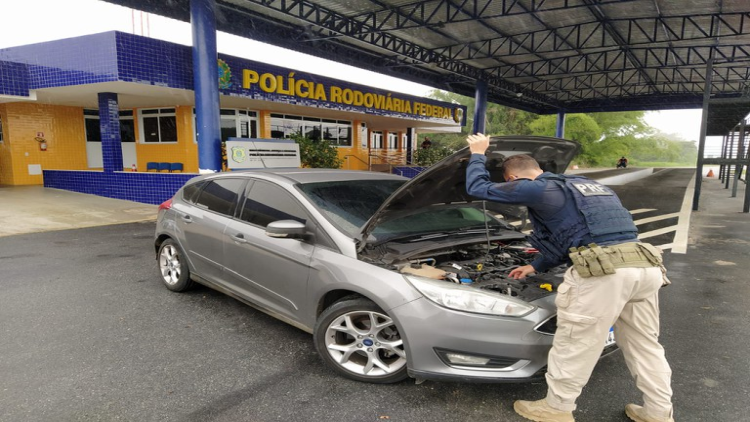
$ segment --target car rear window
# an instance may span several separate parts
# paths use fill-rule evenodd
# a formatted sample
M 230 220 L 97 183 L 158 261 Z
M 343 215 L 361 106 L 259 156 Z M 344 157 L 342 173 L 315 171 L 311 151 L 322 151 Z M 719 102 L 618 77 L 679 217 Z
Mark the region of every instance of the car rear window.
M 196 201 L 196 205 L 201 205 L 212 211 L 230 216 L 233 216 L 238 200 L 239 193 L 246 183 L 245 179 L 231 179 L 227 178 L 210 181 L 200 193 Z
M 185 202 L 194 203 L 196 198 L 196 195 L 200 189 L 204 184 L 204 182 L 196 182 L 198 183 L 187 184 L 183 189 L 182 194 L 182 198 Z
M 343 181 L 318 182 L 299 185 L 299 189 L 315 204 L 332 223 L 354 238 L 359 232 L 361 227 L 377 210 L 390 195 L 405 182 L 401 180 L 347 180 Z

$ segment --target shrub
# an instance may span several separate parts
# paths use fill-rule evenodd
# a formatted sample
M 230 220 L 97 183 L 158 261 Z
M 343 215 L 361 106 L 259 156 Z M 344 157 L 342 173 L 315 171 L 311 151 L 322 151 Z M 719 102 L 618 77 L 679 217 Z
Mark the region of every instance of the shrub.
M 338 148 L 329 142 L 324 140 L 314 140 L 300 133 L 296 133 L 289 137 L 299 145 L 302 167 L 311 168 L 340 168 L 344 161 L 338 155 Z

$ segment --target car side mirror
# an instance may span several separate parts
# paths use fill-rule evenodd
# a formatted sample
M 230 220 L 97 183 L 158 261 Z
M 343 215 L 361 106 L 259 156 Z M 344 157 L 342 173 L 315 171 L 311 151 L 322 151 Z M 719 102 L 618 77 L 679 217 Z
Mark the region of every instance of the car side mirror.
M 305 224 L 294 220 L 280 220 L 269 223 L 266 228 L 265 234 L 270 237 L 279 238 L 304 238 L 308 237 L 307 230 Z

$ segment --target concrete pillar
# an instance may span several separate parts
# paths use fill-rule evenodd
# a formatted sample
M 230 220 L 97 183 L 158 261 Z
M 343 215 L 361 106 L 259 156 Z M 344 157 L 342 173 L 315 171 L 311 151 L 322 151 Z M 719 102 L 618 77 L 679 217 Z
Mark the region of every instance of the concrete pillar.
M 100 127 L 102 146 L 103 169 L 105 173 L 109 173 L 123 170 L 123 161 L 120 126 L 118 103 L 118 95 L 115 93 L 98 93 Z
M 197 135 L 199 172 L 204 173 L 217 172 L 221 170 L 221 153 L 220 108 L 218 82 L 218 57 L 216 39 L 215 0 L 190 0 L 190 10 L 193 45 L 193 64 Z

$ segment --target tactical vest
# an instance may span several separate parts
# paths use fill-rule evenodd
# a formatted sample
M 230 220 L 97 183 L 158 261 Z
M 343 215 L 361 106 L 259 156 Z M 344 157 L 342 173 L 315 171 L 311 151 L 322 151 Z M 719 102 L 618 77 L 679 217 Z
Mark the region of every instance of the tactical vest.
M 637 230 L 630 214 L 623 206 L 613 191 L 609 188 L 599 183 L 584 177 L 559 175 L 558 174 L 543 178 L 561 187 L 565 193 L 566 203 L 573 200 L 581 218 L 574 216 L 567 218 L 552 231 L 547 228 L 533 210 L 529 209 L 534 230 L 529 240 L 542 254 L 559 262 L 564 262 L 568 260 L 568 248 L 586 245 L 590 243 L 604 242 L 611 239 L 633 240 L 637 239 Z

